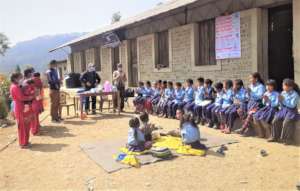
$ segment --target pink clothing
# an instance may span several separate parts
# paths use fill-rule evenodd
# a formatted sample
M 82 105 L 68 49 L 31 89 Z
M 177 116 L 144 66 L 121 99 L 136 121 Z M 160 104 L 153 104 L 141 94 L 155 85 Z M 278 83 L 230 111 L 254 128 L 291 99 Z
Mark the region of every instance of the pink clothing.
M 20 146 L 24 146 L 28 145 L 29 141 L 31 122 L 33 118 L 33 114 L 32 109 L 30 104 L 28 110 L 29 111 L 24 111 L 24 101 L 29 101 L 33 99 L 33 97 L 31 96 L 25 96 L 22 91 L 18 84 L 12 84 L 10 88 L 10 93 L 14 102 L 14 107 L 15 115 L 18 126 L 18 130 L 19 142 Z

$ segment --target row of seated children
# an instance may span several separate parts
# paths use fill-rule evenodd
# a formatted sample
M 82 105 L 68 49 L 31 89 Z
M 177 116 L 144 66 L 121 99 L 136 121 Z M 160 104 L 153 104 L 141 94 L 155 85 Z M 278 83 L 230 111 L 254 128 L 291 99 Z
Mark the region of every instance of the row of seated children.
M 145 150 L 149 150 L 152 146 L 152 131 L 155 129 L 153 125 L 149 124 L 149 115 L 144 112 L 137 119 L 137 117 L 130 119 L 129 124 L 129 129 L 128 136 L 127 147 L 129 151 L 137 152 L 141 152 Z M 165 135 L 170 135 L 182 138 L 182 143 L 185 145 L 190 145 L 191 148 L 203 150 L 207 150 L 206 146 L 200 142 L 200 132 L 198 127 L 194 120 L 193 115 L 190 113 L 183 114 L 185 113 L 181 110 L 177 110 L 176 114 L 176 118 L 180 121 L 180 126 L 179 130 L 170 131 Z
M 137 90 L 138 95 L 134 100 L 134 105 L 136 106 L 137 112 L 146 110 L 147 112 L 171 118 L 175 118 L 177 108 L 186 112 L 192 112 L 196 123 L 208 124 L 208 127 L 219 129 L 225 133 L 230 133 L 233 129 L 234 123 L 237 118 L 243 119 L 243 127 L 235 131 L 245 136 L 251 135 L 253 129 L 251 124 L 255 123 L 262 132 L 266 131 L 264 124 L 272 125 L 270 129 L 267 128 L 269 141 L 281 141 L 287 144 L 291 142 L 295 128 L 295 124 L 299 118 L 297 107 L 299 99 L 299 87 L 292 79 L 284 79 L 282 86 L 283 90 L 281 94 L 275 90 L 277 89 L 275 80 L 269 80 L 265 85 L 259 73 L 250 74 L 250 85 L 245 89 L 243 81 L 239 79 L 232 81 L 227 79 L 222 83 L 217 81 L 212 88 L 213 82 L 209 79 L 198 78 L 195 88 L 192 79 L 186 80 L 184 89 L 181 83 L 177 82 L 174 89 L 172 82 L 165 82 L 157 81 L 152 89 L 150 81 L 146 82 L 146 87 L 141 81 Z M 263 133 L 258 136 L 264 137 Z

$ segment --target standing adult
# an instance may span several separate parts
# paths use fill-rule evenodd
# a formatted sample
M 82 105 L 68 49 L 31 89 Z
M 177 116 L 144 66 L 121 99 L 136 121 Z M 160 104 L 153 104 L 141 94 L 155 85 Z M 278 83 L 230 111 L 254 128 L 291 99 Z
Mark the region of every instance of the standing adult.
M 18 132 L 19 144 L 22 149 L 26 149 L 30 147 L 29 139 L 30 135 L 30 132 L 31 122 L 34 116 L 32 110 L 31 105 L 27 105 L 27 107 L 26 108 L 24 102 L 28 101 L 32 101 L 34 98 L 34 96 L 25 96 L 22 91 L 21 87 L 22 83 L 22 74 L 20 73 L 13 73 L 11 76 L 11 82 L 10 93 L 14 103 L 14 112 L 18 127 Z
M 94 64 L 90 63 L 88 65 L 87 71 L 84 73 L 83 74 L 80 79 L 81 83 L 84 85 L 85 89 L 85 91 L 88 91 L 95 87 L 101 82 L 101 78 L 100 77 L 96 71 Z M 96 96 L 93 96 L 91 97 L 92 101 L 92 114 L 96 114 Z M 88 113 L 90 109 L 90 97 L 86 97 L 85 100 L 85 109 L 86 113 Z
M 117 66 L 117 70 L 113 72 L 113 83 L 117 88 L 117 89 L 120 93 L 120 100 L 121 98 L 120 105 L 121 103 L 120 108 L 122 112 L 124 108 L 125 90 L 125 84 L 127 80 L 127 78 L 125 72 L 123 70 L 122 64 L 118 64 Z M 115 97 L 114 102 L 114 108 L 118 107 L 117 106 L 117 101 Z
M 60 80 L 58 72 L 56 68 L 57 66 L 57 64 L 55 60 L 52 60 L 49 65 L 49 70 L 46 72 L 49 86 L 50 93 L 51 111 L 52 122 L 59 123 L 62 119 L 60 115 L 61 114 L 60 109 L 60 90 L 61 80 Z

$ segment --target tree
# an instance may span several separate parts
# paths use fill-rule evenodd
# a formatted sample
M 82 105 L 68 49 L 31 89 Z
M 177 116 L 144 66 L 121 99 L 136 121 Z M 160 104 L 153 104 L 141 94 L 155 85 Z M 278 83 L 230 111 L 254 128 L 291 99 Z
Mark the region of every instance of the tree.
M 15 72 L 20 73 L 21 73 L 21 69 L 19 65 L 17 65 L 15 71 Z
M 6 51 L 9 47 L 9 43 L 8 39 L 4 34 L 0 33 L 0 55 L 1 55 L 3 56 Z
M 121 17 L 121 13 L 119 12 L 117 12 L 113 14 L 112 17 L 111 23 L 113 24 L 120 21 L 122 16 Z

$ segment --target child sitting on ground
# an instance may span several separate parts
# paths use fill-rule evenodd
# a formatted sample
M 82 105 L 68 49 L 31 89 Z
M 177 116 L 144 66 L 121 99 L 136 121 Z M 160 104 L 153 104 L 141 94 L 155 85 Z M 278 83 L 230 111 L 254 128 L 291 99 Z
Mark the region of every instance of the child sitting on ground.
M 139 127 L 140 125 L 139 119 L 137 118 L 131 118 L 129 122 L 130 130 L 129 128 L 128 137 L 127 146 L 129 151 L 137 152 L 141 152 L 147 149 L 150 149 L 152 145 L 152 144 L 150 141 L 146 142 L 144 134 L 140 129 Z
M 148 141 L 152 141 L 152 132 L 154 129 L 155 128 L 154 125 L 149 123 L 149 117 L 148 113 L 144 112 L 141 115 L 140 113 L 139 119 L 140 117 L 141 127 L 140 125 L 140 129 L 144 134 L 146 143 Z

